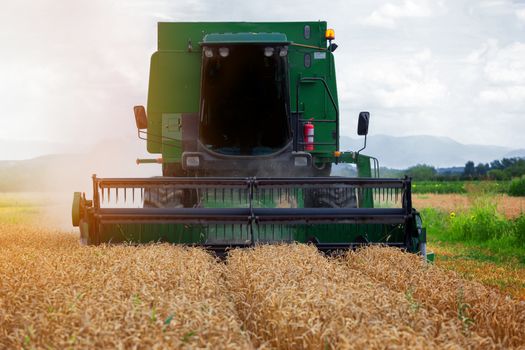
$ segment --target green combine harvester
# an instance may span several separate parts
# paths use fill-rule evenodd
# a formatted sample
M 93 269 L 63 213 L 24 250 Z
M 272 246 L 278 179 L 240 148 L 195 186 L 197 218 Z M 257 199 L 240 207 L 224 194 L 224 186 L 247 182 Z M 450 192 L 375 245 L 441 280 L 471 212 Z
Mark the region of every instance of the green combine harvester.
M 222 256 L 229 249 L 268 243 L 297 242 L 315 244 L 320 251 L 331 253 L 364 245 L 377 244 L 399 247 L 426 256 L 426 234 L 417 211 L 411 205 L 411 179 L 380 179 L 378 159 L 360 153 L 363 149 L 347 152 L 339 148 L 340 121 L 334 59 L 335 33 L 323 22 L 250 23 L 246 22 L 158 23 L 158 49 L 151 58 L 147 113 L 143 106 L 134 107 L 139 139 L 146 140 L 149 153 L 162 155 L 154 159 L 138 159 L 137 163 L 162 163 L 162 176 L 151 178 L 100 178 L 93 175 L 93 200 L 87 200 L 85 194 L 75 192 L 72 211 L 73 225 L 80 227 L 81 241 L 86 244 L 129 242 L 167 242 L 205 247 Z M 359 177 L 331 176 L 332 164 L 354 163 Z M 361 111 L 358 122 L 358 134 L 363 135 L 365 147 L 370 114 Z

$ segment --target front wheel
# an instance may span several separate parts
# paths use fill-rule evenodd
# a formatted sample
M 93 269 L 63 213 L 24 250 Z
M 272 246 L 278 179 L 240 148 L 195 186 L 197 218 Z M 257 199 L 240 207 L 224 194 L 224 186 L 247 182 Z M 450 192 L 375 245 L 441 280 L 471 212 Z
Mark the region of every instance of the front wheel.
M 319 189 L 308 190 L 305 194 L 305 207 L 314 208 L 357 208 L 357 203 L 356 188 L 334 188 L 329 190 Z

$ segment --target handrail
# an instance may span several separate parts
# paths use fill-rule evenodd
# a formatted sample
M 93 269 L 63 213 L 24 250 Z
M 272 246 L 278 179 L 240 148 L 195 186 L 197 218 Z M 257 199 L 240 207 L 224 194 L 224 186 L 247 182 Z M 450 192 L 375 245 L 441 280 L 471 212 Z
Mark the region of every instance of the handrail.
M 298 147 L 299 123 L 299 98 L 300 84 L 303 82 L 311 81 L 315 82 L 320 81 L 323 85 L 329 96 L 331 102 L 334 108 L 336 115 L 333 121 L 336 125 L 336 140 L 335 144 L 336 148 L 336 151 L 339 151 L 339 110 L 332 94 L 325 79 L 321 77 L 300 77 L 297 84 L 296 89 L 296 109 L 295 113 L 296 117 L 295 133 L 294 138 L 294 151 L 298 151 Z

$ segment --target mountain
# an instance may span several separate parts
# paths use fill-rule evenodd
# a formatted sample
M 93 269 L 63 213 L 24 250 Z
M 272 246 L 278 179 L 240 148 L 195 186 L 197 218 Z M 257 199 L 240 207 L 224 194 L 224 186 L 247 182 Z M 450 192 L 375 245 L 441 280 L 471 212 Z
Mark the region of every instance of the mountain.
M 467 161 L 471 160 L 477 163 L 485 163 L 515 154 L 521 156 L 525 155 L 525 150 L 513 150 L 506 147 L 487 145 L 479 145 L 463 144 L 449 138 L 424 135 L 408 136 L 399 137 L 384 135 L 369 135 L 367 142 L 367 148 L 361 153 L 374 156 L 379 159 L 380 165 L 392 168 L 403 169 L 418 164 L 425 164 L 432 165 L 436 167 L 448 167 L 463 166 Z M 363 144 L 363 138 L 353 138 L 345 136 L 340 138 L 341 150 L 357 150 L 361 148 Z
M 22 140 L 0 139 L 0 159 L 5 160 L 21 160 L 44 156 L 51 154 L 58 154 L 66 152 L 77 153 L 87 148 L 87 145 L 56 142 L 51 142 L 43 140 Z
M 154 156 L 146 153 L 144 142 L 133 139 L 116 139 L 102 142 L 83 153 L 57 154 L 37 157 L 32 159 L 0 161 L 0 192 L 5 191 L 64 192 L 82 191 L 91 192 L 91 175 L 96 174 L 100 177 L 147 177 L 161 174 L 160 165 L 154 164 L 136 165 L 136 158 L 153 158 Z
M 525 158 L 525 149 L 517 149 L 519 150 L 514 150 L 505 154 L 504 158 Z
M 8 160 L 0 161 L 0 191 L 62 191 L 66 192 L 79 191 L 91 192 L 91 175 L 96 174 L 101 177 L 146 177 L 160 175 L 161 171 L 159 164 L 148 164 L 137 166 L 135 162 L 136 158 L 152 158 L 156 156 L 147 154 L 144 142 L 130 138 L 103 141 L 86 151 L 80 153 L 73 147 L 56 144 L 62 151 L 66 150 L 70 153 L 47 155 L 25 160 Z M 443 171 L 460 171 L 456 167 L 463 167 L 468 160 L 486 163 L 502 157 L 525 156 L 525 150 L 514 150 L 504 147 L 480 145 L 464 145 L 449 138 L 422 135 L 401 137 L 381 135 L 372 135 L 368 137 L 367 147 L 362 153 L 377 157 L 382 167 L 405 169 L 413 165 L 425 163 L 440 168 L 450 168 Z M 363 139 L 342 136 L 340 149 L 354 151 L 362 147 Z M 354 174 L 343 166 L 340 170 L 350 174 Z M 28 149 L 36 145 L 28 143 L 23 146 Z

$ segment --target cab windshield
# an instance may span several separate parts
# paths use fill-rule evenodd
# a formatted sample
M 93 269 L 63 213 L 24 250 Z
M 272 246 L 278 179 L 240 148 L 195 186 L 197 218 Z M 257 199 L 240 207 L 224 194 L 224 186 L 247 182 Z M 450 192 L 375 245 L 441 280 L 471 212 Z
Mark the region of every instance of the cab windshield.
M 261 155 L 273 153 L 285 147 L 291 141 L 291 132 L 289 124 L 289 105 L 287 59 L 287 46 L 252 45 L 203 46 L 203 62 L 201 92 L 200 135 L 201 142 L 209 149 L 219 153 L 230 155 Z

